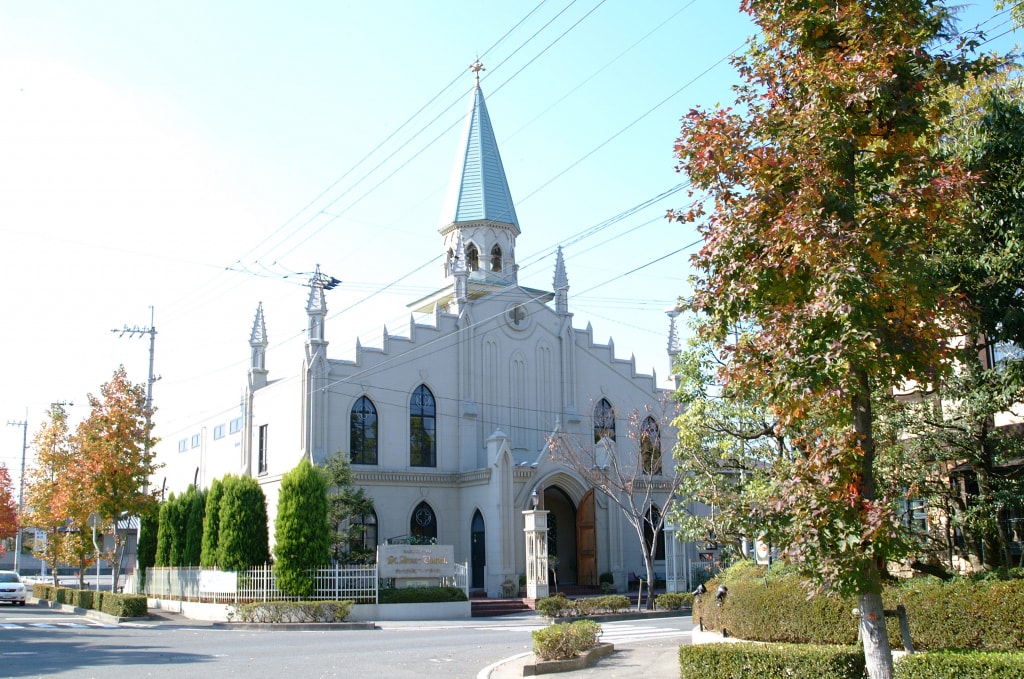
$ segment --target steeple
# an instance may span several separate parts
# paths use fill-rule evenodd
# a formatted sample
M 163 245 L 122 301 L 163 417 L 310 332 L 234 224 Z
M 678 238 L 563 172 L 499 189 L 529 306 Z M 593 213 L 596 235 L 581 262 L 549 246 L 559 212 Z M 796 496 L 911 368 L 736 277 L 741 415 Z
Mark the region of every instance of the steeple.
M 250 388 L 257 388 L 267 385 L 267 371 L 265 363 L 265 357 L 268 344 L 268 338 L 261 301 L 257 309 L 249 342 L 251 349 L 251 360 L 249 374 Z
M 324 324 L 326 319 L 327 309 L 324 291 L 334 289 L 341 281 L 321 273 L 318 264 L 309 282 L 310 292 L 306 308 L 308 319 L 307 347 L 327 344 L 324 337 Z
M 568 295 L 569 285 L 564 262 L 561 245 L 557 249 L 555 270 L 553 282 L 553 286 L 555 291 L 555 300 L 556 312 L 562 315 L 568 314 Z
M 515 239 L 521 232 L 480 83 L 480 76 L 483 66 L 478 61 L 469 67 L 474 72 L 476 80 L 441 219 L 441 232 L 449 262 L 456 243 L 455 233 L 460 231 L 465 247 L 466 264 L 472 280 L 500 285 L 515 284 L 518 275 L 514 257 Z M 446 280 L 452 275 L 450 266 L 445 266 Z

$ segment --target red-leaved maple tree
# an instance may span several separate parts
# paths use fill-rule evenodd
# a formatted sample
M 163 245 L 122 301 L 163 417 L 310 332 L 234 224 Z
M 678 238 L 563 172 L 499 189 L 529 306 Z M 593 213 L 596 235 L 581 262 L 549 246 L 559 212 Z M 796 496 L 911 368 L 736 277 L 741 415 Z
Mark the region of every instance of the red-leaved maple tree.
M 876 488 L 872 396 L 908 382 L 932 383 L 950 367 L 949 337 L 957 334 L 967 308 L 938 271 L 931 245 L 949 234 L 948 206 L 962 200 L 972 178 L 934 152 L 935 132 L 947 109 L 941 93 L 973 66 L 963 54 L 942 52 L 950 15 L 937 0 L 745 0 L 740 4 L 761 30 L 734 63 L 741 77 L 733 107 L 688 112 L 676 147 L 679 167 L 708 198 L 675 213 L 674 218 L 698 222 L 705 244 L 693 262 L 698 273 L 692 307 L 703 316 L 703 336 L 725 350 L 721 376 L 728 388 L 770 407 L 800 453 L 792 478 L 780 480 L 774 500 L 758 510 L 767 534 L 792 553 L 821 587 L 858 597 L 861 630 L 869 674 L 874 679 L 892 677 L 892 662 L 881 599 L 880 566 L 904 553 L 897 522 L 882 489 Z M 734 339 L 736 325 L 752 329 Z

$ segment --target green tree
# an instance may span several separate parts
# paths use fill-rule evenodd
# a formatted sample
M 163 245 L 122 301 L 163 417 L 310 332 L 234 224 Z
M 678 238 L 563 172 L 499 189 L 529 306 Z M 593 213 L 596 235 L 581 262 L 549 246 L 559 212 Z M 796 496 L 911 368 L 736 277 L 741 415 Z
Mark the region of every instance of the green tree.
M 761 31 L 734 62 L 741 77 L 734 108 L 688 112 L 676 147 L 680 169 L 690 176 L 695 191 L 708 192 L 710 208 L 699 200 L 675 217 L 699 222 L 705 245 L 693 261 L 697 271 L 693 307 L 705 316 L 701 334 L 724 352 L 721 376 L 725 387 L 770 409 L 788 430 L 798 455 L 790 478 L 780 483 L 758 515 L 772 540 L 797 552 L 804 568 L 822 587 L 857 596 L 866 662 L 872 679 L 892 677 L 892 658 L 882 610 L 880 564 L 909 550 L 892 510 L 892 500 L 876 485 L 873 397 L 910 381 L 929 385 L 947 373 L 953 357 L 947 339 L 962 332 L 969 309 L 939 273 L 932 248 L 952 230 L 946 208 L 964 198 L 970 178 L 934 150 L 938 127 L 948 109 L 942 91 L 961 80 L 968 67 L 966 56 L 940 53 L 936 47 L 949 37 L 949 13 L 936 0 L 890 0 L 868 3 L 851 0 L 744 0 L 741 5 Z M 736 339 L 731 336 L 737 324 L 752 329 Z
M 220 502 L 223 490 L 222 484 L 219 479 L 214 479 L 207 494 L 202 536 L 202 546 L 200 560 L 200 565 L 206 568 L 217 568 Z
M 184 497 L 184 505 L 183 510 L 185 521 L 184 531 L 185 535 L 183 554 L 183 566 L 200 566 L 200 561 L 203 537 L 203 531 L 206 506 L 206 492 L 195 488 L 194 485 L 190 485 Z
M 168 532 L 169 538 L 168 565 L 174 567 L 181 567 L 186 565 L 184 560 L 185 548 L 185 511 L 183 495 L 172 495 L 168 501 Z
M 946 239 L 935 244 L 943 276 L 971 307 L 964 333 L 956 345 L 958 370 L 921 399 L 910 399 L 893 405 L 886 412 L 896 419 L 898 438 L 893 444 L 894 470 L 904 487 L 913 488 L 932 510 L 947 513 L 947 526 L 961 530 L 970 548 L 964 556 L 977 568 L 1011 565 L 1011 538 L 1002 519 L 1008 509 L 1020 507 L 1020 484 L 1000 466 L 1024 454 L 1024 441 L 997 426 L 997 416 L 1024 401 L 1024 298 L 1020 271 L 1024 271 L 1024 214 L 1019 207 L 1024 193 L 1024 98 L 1016 69 L 969 79 L 967 88 L 955 88 L 950 95 L 951 108 L 938 149 L 956 160 L 979 179 L 961 202 L 948 206 L 958 217 Z M 955 476 L 976 483 L 977 493 L 966 494 L 953 485 L 929 483 L 920 473 L 941 475 L 956 464 Z M 954 552 L 961 552 L 950 535 L 932 535 L 947 548 L 947 566 Z
M 340 563 L 360 563 L 373 560 L 376 556 L 367 552 L 363 545 L 363 524 L 359 519 L 371 514 L 374 510 L 372 500 L 366 496 L 364 489 L 355 486 L 355 478 L 347 456 L 339 451 L 333 456 L 327 459 L 318 469 L 323 476 L 327 489 L 328 512 L 327 517 L 330 534 L 330 557 Z
M 327 519 L 328 508 L 327 485 L 323 477 L 304 456 L 296 467 L 282 477 L 275 523 L 274 571 L 279 589 L 289 595 L 305 598 L 313 594 L 314 582 L 309 570 L 327 565 L 330 558 L 330 531 Z
M 140 524 L 137 545 L 137 555 L 140 583 L 140 589 L 145 583 L 146 570 L 158 564 L 156 559 L 158 546 L 160 505 L 144 513 L 140 518 Z
M 100 396 L 88 395 L 90 414 L 79 426 L 76 432 L 83 466 L 83 489 L 91 498 L 94 510 L 113 535 L 113 551 L 109 556 L 112 566 L 113 582 L 118 581 L 127 539 L 118 527 L 124 516 L 140 516 L 157 504 L 157 497 L 147 489 L 149 480 L 158 469 L 153 448 L 156 441 L 152 435 L 151 410 L 147 409 L 146 386 L 131 384 L 123 366 L 115 370 L 111 380 L 101 386 Z
M 172 566 L 171 556 L 174 526 L 171 516 L 174 499 L 173 491 L 159 506 L 158 519 L 158 529 L 157 546 L 155 556 L 155 566 L 166 567 Z
M 266 564 L 269 560 L 268 518 L 265 495 L 256 480 L 247 476 L 227 475 L 223 480 L 223 492 L 220 502 L 219 516 L 218 561 L 221 570 L 236 571 Z
M 766 408 L 732 393 L 716 380 L 717 370 L 722 364 L 712 345 L 695 336 L 675 360 L 674 369 L 678 386 L 675 396 L 685 406 L 673 423 L 679 434 L 675 453 L 682 479 L 678 494 L 713 510 L 709 512 L 689 513 L 690 503 L 677 504 L 672 517 L 685 539 L 698 542 L 710 540 L 722 545 L 724 562 L 762 531 L 755 520 L 756 508 L 765 503 L 770 488 L 778 479 L 789 477 L 795 454 L 776 417 Z

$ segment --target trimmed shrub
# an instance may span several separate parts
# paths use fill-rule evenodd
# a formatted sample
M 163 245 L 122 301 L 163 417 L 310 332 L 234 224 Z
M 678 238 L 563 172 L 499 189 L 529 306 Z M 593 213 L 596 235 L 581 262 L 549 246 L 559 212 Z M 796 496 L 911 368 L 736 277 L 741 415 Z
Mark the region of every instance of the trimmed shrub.
M 908 655 L 895 664 L 894 679 L 946 679 L 953 676 L 959 679 L 1018 679 L 1024 676 L 1024 653 L 940 652 Z
M 578 615 L 592 615 L 606 613 L 614 614 L 629 608 L 630 602 L 629 598 L 624 595 L 603 595 L 605 596 L 580 598 L 573 601 Z
M 34 583 L 32 590 L 32 596 L 37 599 L 46 600 L 52 600 L 54 587 L 52 584 Z
M 93 605 L 94 591 L 90 590 L 70 590 L 67 603 L 78 608 L 87 609 L 92 609 Z
M 354 602 L 347 600 L 341 601 L 311 601 L 299 602 L 279 601 L 250 603 L 237 606 L 230 612 L 230 618 L 247 623 L 328 623 L 344 621 L 350 613 Z
M 912 640 L 917 650 L 955 650 L 1015 651 L 1024 647 L 1024 580 L 976 580 L 957 578 L 946 583 L 929 578 L 911 580 L 886 590 L 884 597 L 886 608 L 893 608 L 900 603 L 907 608 Z M 891 618 L 888 625 L 890 638 L 900 640 L 898 622 Z
M 693 603 L 693 595 L 689 593 L 664 593 L 656 596 L 655 601 L 656 610 L 679 610 L 683 608 L 691 607 Z
M 542 615 L 550 618 L 563 617 L 569 616 L 575 614 L 575 607 L 573 602 L 567 598 L 561 592 L 556 594 L 538 599 L 535 605 L 535 610 Z
M 702 677 L 706 679 L 731 679 L 735 677 L 785 677 L 789 679 L 862 679 L 865 675 L 865 661 L 862 648 L 854 646 L 820 646 L 781 644 L 732 643 L 728 644 L 705 644 L 693 646 L 681 646 L 679 650 L 680 677 Z
M 856 603 L 826 594 L 808 598 L 808 592 L 801 584 L 801 578 L 794 573 L 772 569 L 765 581 L 766 568 L 740 564 L 725 571 L 721 578 L 709 581 L 706 585 L 708 591 L 694 607 L 694 614 L 704 626 L 713 629 L 726 629 L 734 636 L 744 639 L 776 643 L 855 644 L 857 637 L 857 619 L 851 614 Z M 714 598 L 719 584 L 726 584 L 729 592 L 721 604 Z
M 385 588 L 380 590 L 378 595 L 379 603 L 384 604 L 407 603 L 439 603 L 467 601 L 468 599 L 464 591 L 457 587 L 410 587 L 406 588 Z
M 552 624 L 545 628 L 532 632 L 533 642 L 533 651 L 538 660 L 565 660 L 575 657 L 588 650 L 598 645 L 602 630 L 600 625 L 591 620 L 580 620 L 565 624 Z
M 105 592 L 102 601 L 101 612 L 117 617 L 143 617 L 147 614 L 148 608 L 147 597 L 140 595 L 122 594 Z

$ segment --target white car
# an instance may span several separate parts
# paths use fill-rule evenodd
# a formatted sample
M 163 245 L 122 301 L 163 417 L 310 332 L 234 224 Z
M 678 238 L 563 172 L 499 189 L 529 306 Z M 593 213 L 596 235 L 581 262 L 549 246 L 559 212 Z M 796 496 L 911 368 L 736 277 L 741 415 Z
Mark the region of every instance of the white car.
M 0 602 L 7 602 L 24 606 L 26 603 L 28 596 L 25 584 L 22 582 L 18 573 L 14 571 L 0 571 Z

